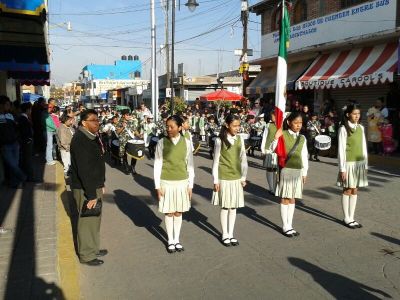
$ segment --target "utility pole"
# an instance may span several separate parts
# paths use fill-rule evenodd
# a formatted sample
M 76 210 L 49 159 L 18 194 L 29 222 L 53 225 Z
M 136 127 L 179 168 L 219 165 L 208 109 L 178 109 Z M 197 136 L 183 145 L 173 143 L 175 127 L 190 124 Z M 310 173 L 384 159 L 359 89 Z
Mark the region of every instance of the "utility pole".
M 151 0 L 151 45 L 152 49 L 151 60 L 151 82 L 152 104 L 152 112 L 154 116 L 155 120 L 157 120 L 158 96 L 157 98 L 158 93 L 157 89 L 156 66 L 156 35 L 155 14 L 155 0 Z
M 174 66 L 175 46 L 175 0 L 172 0 L 172 16 L 171 39 L 171 93 L 170 110 L 172 116 L 174 113 Z
M 248 23 L 249 15 L 248 4 L 248 0 L 241 0 L 241 20 L 243 28 L 243 37 L 242 54 L 240 59 L 241 63 L 242 77 L 243 81 L 242 88 L 242 94 L 245 95 L 246 90 L 246 82 L 248 79 L 248 46 Z
M 166 87 L 170 89 L 170 63 L 169 38 L 169 0 L 165 1 L 164 2 L 164 7 L 163 5 L 165 17 L 165 40 L 164 44 L 165 58 L 166 78 Z

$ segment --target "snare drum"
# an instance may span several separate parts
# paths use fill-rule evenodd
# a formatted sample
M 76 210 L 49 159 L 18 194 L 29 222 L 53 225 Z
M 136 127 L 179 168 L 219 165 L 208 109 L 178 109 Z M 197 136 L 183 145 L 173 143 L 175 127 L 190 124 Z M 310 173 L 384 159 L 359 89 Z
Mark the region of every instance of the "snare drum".
M 126 153 L 130 156 L 136 159 L 141 159 L 144 157 L 145 149 L 145 142 L 142 140 L 133 140 L 133 139 L 128 141 L 125 147 Z
M 330 149 L 331 145 L 331 139 L 329 136 L 325 135 L 317 135 L 315 138 L 315 145 L 314 143 L 315 148 L 319 149 L 320 150 L 326 150 Z

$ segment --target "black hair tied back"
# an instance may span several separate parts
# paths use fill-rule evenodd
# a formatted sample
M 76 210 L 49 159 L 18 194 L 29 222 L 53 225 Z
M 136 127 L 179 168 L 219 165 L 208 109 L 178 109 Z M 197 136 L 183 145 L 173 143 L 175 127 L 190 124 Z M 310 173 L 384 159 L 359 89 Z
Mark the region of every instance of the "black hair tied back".
M 223 144 L 224 143 L 228 149 L 232 146 L 231 145 L 228 140 L 227 136 L 228 132 L 228 130 L 226 126 L 228 126 L 234 121 L 240 121 L 240 117 L 234 114 L 228 114 L 225 120 L 225 126 L 222 126 L 221 129 L 219 136 Z
M 283 123 L 283 129 L 288 131 L 289 127 L 288 123 L 294 121 L 295 119 L 301 117 L 299 118 L 303 119 L 303 116 L 301 112 L 295 111 L 296 112 L 291 112 L 286 118 Z
M 345 128 L 348 136 L 350 136 L 353 132 L 353 131 L 350 127 L 348 122 L 349 120 L 348 114 L 349 115 L 355 110 L 360 110 L 360 106 L 356 103 L 352 103 L 352 104 L 347 105 L 343 113 L 343 117 L 341 123 Z

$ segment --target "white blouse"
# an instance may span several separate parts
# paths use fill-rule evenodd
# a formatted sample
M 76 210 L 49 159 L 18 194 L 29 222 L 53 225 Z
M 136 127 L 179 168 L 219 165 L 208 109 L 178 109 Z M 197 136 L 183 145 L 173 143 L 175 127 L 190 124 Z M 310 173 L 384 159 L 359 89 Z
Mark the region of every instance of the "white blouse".
M 301 151 L 301 158 L 303 167 L 302 170 L 302 176 L 305 177 L 307 176 L 309 166 L 308 157 L 307 141 L 304 137 L 305 141 L 303 147 Z M 275 151 L 276 148 L 279 141 L 274 139 L 274 140 L 271 146 L 272 149 L 270 150 Z M 290 135 L 294 137 L 295 138 L 297 138 L 300 133 L 296 133 L 289 129 L 288 131 Z
M 339 128 L 338 137 L 338 149 L 339 171 L 342 172 L 346 172 L 346 160 L 347 162 L 346 155 L 347 133 L 346 129 L 343 125 Z M 363 156 L 365 161 L 366 167 L 367 170 L 368 168 L 368 154 L 364 128 L 362 125 L 358 124 L 354 124 L 349 121 L 348 122 L 348 123 L 351 129 L 356 129 L 359 125 L 362 130 L 362 135 L 363 137 L 362 142 L 362 146 Z
M 219 182 L 219 164 L 221 149 L 221 139 L 217 138 L 215 142 L 214 151 L 214 156 L 212 172 L 214 183 L 214 184 L 218 184 Z M 246 181 L 248 166 L 247 160 L 246 151 L 243 138 L 242 140 L 241 138 L 241 146 L 240 157 L 239 157 L 241 164 L 241 180 L 242 182 Z M 238 137 L 238 135 L 233 136 L 229 134 L 227 136 L 228 142 L 232 145 L 234 144 Z
M 261 146 L 261 150 L 262 154 L 265 154 L 266 152 L 265 146 L 269 131 L 269 128 L 272 123 L 268 123 L 266 126 L 264 131 L 263 134 Z M 272 144 L 272 142 L 270 147 L 271 148 L 267 150 L 271 150 Z
M 179 142 L 182 137 L 185 140 L 187 149 L 186 157 L 185 158 L 187 166 L 189 188 L 193 188 L 195 175 L 194 172 L 194 167 L 192 150 L 192 146 L 190 142 L 182 136 L 178 135 L 177 137 L 171 138 L 171 140 L 175 146 Z M 155 153 L 154 170 L 154 175 L 155 189 L 160 189 L 161 183 L 161 175 L 163 163 L 163 144 L 164 139 L 160 139 L 157 144 Z M 178 159 L 184 159 L 182 158 L 177 158 Z

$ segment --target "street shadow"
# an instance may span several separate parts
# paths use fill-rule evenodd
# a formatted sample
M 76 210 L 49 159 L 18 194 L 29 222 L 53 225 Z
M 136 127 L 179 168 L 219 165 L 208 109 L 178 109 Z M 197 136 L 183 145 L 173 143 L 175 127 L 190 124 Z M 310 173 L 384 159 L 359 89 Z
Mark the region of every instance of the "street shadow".
M 265 167 L 263 165 L 250 160 L 248 160 L 248 166 L 254 168 L 262 170 L 265 170 Z
M 247 183 L 244 189 L 246 193 L 254 195 L 255 197 L 250 196 L 246 196 L 245 200 L 254 205 L 265 205 L 269 204 L 265 200 L 275 203 L 279 203 L 280 201 L 278 198 L 273 195 L 270 194 L 266 188 L 260 186 L 255 184 L 251 181 L 247 181 Z
M 398 245 L 400 245 L 400 239 L 399 239 L 389 236 L 388 236 L 380 233 L 374 232 L 369 233 L 374 236 L 382 239 L 388 242 Z
M 16 226 L 14 230 L 14 237 L 11 254 L 9 261 L 8 271 L 5 275 L 6 285 L 4 286 L 5 290 L 3 295 L 5 300 L 21 299 L 59 299 L 64 300 L 65 298 L 61 289 L 54 282 L 48 283 L 38 276 L 37 271 L 38 268 L 36 259 L 37 253 L 36 249 L 39 237 L 41 233 L 36 230 L 40 227 L 41 216 L 40 211 L 36 211 L 36 206 L 42 207 L 42 204 L 46 206 L 46 199 L 37 200 L 35 196 L 37 190 L 49 190 L 53 193 L 56 193 L 57 184 L 53 183 L 44 182 L 44 172 L 45 164 L 34 157 L 33 162 L 34 166 L 35 178 L 44 183 L 37 185 L 32 183 L 28 183 L 24 185 L 21 195 L 20 204 L 17 209 L 16 220 Z M 48 258 L 50 260 L 56 258 Z
M 134 181 L 141 186 L 147 189 L 150 193 L 153 198 L 153 199 L 157 199 L 157 195 L 156 191 L 154 187 L 154 180 L 141 174 L 136 174 L 133 178 Z
M 162 221 L 150 208 L 146 203 L 154 200 L 148 196 L 135 196 L 131 195 L 125 191 L 119 189 L 114 191 L 114 200 L 118 208 L 127 216 L 131 219 L 135 226 L 144 228 L 156 238 L 162 242 L 163 244 L 167 245 L 167 236 L 165 231 L 161 226 Z
M 338 224 L 342 224 L 342 221 L 336 218 L 321 211 L 314 208 L 308 206 L 303 203 L 303 201 L 299 200 L 297 201 L 296 202 L 296 208 L 299 209 L 299 210 L 324 219 L 331 221 Z
M 206 188 L 195 183 L 193 189 L 193 193 L 194 195 L 198 195 L 207 200 L 211 201 L 212 197 L 213 190 L 212 189 L 210 185 L 210 188 Z
M 72 192 L 64 190 L 60 197 L 65 211 L 68 216 L 70 219 L 71 225 L 71 229 L 74 245 L 75 252 L 78 256 L 77 233 L 77 225 L 79 216 L 78 209 L 74 200 Z
M 197 168 L 202 170 L 211 175 L 212 175 L 212 168 L 203 166 L 198 166 Z
M 326 186 L 328 187 L 321 187 L 318 189 L 335 195 L 339 198 L 342 193 L 342 188 L 340 187 L 332 186 L 334 187 L 330 186 Z
M 376 177 L 374 176 L 368 175 L 368 181 L 375 181 L 384 183 L 389 182 L 391 181 L 380 177 Z
M 256 210 L 250 207 L 246 206 L 245 207 L 238 209 L 238 213 L 242 214 L 250 219 L 254 221 L 270 228 L 280 233 L 281 235 L 281 227 L 262 216 L 258 214 Z
M 318 266 L 299 258 L 292 257 L 288 257 L 289 263 L 295 267 L 311 275 L 314 281 L 327 291 L 333 298 L 338 299 L 373 299 L 392 298 L 390 295 L 381 290 L 373 288 L 339 274 L 327 271 Z M 378 296 L 374 295 L 373 293 L 380 295 Z
M 191 208 L 188 212 L 183 214 L 183 219 L 187 221 L 192 223 L 207 233 L 213 236 L 217 239 L 219 240 L 221 236 L 221 234 L 219 230 L 215 228 L 212 224 L 208 222 L 208 217 L 199 212 L 196 208 L 192 207 Z
M 319 192 L 318 190 L 312 189 L 314 190 L 304 189 L 303 194 L 310 197 L 318 199 L 330 199 L 333 197 L 329 195 L 328 195 L 325 193 Z
M 321 162 L 314 162 L 320 164 L 324 164 L 337 167 L 338 165 L 338 163 L 336 162 L 332 162 L 321 160 L 319 161 Z

